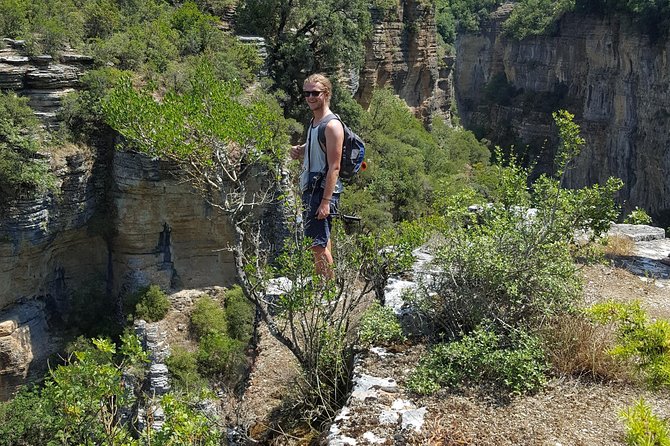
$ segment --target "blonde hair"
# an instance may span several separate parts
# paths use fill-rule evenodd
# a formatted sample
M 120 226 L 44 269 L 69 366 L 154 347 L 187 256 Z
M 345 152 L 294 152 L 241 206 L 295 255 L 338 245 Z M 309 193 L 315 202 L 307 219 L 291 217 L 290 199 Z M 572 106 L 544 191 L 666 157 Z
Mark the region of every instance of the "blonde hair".
M 324 88 L 324 94 L 327 100 L 330 100 L 332 91 L 332 83 L 325 74 L 321 73 L 312 74 L 305 79 L 303 86 L 308 83 L 320 83 Z

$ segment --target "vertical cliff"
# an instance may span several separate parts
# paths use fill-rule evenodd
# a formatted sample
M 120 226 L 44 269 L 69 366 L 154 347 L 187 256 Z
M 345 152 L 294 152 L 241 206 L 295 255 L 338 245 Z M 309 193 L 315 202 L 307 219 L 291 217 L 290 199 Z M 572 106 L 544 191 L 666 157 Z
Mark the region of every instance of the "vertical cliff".
M 397 8 L 386 11 L 372 9 L 373 31 L 372 37 L 366 43 L 365 63 L 360 75 L 356 99 L 364 106 L 369 105 L 374 89 L 382 87 L 389 87 L 413 109 L 417 115 L 427 120 L 438 113 L 449 120 L 451 100 L 451 64 L 438 60 L 434 6 L 429 2 L 418 0 L 401 0 Z
M 501 31 L 501 24 L 510 12 L 508 6 L 499 10 L 479 34 L 460 35 L 457 42 L 457 59 L 454 79 L 458 108 L 464 125 L 480 135 L 502 144 L 530 145 L 531 154 L 539 156 L 540 168 L 549 171 L 556 143 L 556 130 L 552 125 L 551 112 L 563 107 L 575 115 L 588 144 L 566 179 L 569 187 L 579 187 L 604 182 L 609 175 L 621 178 L 626 183 L 620 197 L 628 210 L 636 206 L 643 207 L 662 224 L 670 224 L 670 135 L 667 131 L 670 125 L 670 107 L 666 94 L 670 87 L 670 42 L 667 38 L 654 41 L 634 27 L 627 17 L 599 17 L 568 14 L 560 21 L 555 34 L 516 40 L 505 37 Z
M 0 400 L 6 399 L 16 386 L 34 371 L 44 365 L 47 357 L 60 347 L 55 340 L 60 328 L 67 328 L 71 295 L 85 289 L 95 289 L 100 291 L 91 297 L 104 302 L 104 312 L 117 312 L 118 295 L 145 285 L 158 284 L 164 288 L 227 285 L 235 280 L 231 253 L 225 249 L 233 237 L 222 216 L 213 211 L 185 182 L 174 176 L 171 165 L 137 154 L 116 152 L 111 135 L 100 135 L 97 147 L 60 147 L 48 156 L 58 179 L 58 192 L 52 195 L 15 201 L 0 211 Z M 57 125 L 56 117 L 62 96 L 80 87 L 79 80 L 89 66 L 90 58 L 70 54 L 55 62 L 49 57 L 31 57 L 26 55 L 21 43 L 5 40 L 8 44 L 0 53 L 0 88 L 12 90 L 29 98 L 29 103 L 46 126 Z M 90 314 L 91 320 L 104 315 Z

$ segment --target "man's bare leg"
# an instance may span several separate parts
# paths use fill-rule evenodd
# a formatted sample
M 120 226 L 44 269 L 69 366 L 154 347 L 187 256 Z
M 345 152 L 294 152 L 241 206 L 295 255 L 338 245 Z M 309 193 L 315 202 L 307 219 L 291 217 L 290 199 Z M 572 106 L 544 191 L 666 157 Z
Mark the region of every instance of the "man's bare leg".
M 333 265 L 334 261 L 331 252 L 331 244 L 330 239 L 325 247 L 315 246 L 311 248 L 314 255 L 315 267 L 317 273 L 321 276 L 327 279 L 333 279 L 334 277 Z

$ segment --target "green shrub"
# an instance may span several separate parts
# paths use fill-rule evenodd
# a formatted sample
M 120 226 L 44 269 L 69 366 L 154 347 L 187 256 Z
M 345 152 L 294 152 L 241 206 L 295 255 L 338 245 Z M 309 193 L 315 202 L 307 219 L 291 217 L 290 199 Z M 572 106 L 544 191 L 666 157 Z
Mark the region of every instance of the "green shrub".
M 203 336 L 200 340 L 197 354 L 198 368 L 204 376 L 218 376 L 234 382 L 241 377 L 241 368 L 244 358 L 244 348 L 247 344 L 229 337 L 227 334 L 219 332 L 210 332 Z
M 365 312 L 360 321 L 359 332 L 361 343 L 368 346 L 374 345 L 387 344 L 404 341 L 403 329 L 392 308 L 380 305 L 376 300 Z
M 25 387 L 10 401 L 0 403 L 0 446 L 30 445 L 47 444 L 55 433 L 53 426 L 56 415 L 53 411 L 54 401 L 46 401 L 42 399 L 38 389 Z
M 255 307 L 246 299 L 240 287 L 236 285 L 225 293 L 225 318 L 227 322 L 227 331 L 231 338 L 247 343 L 253 335 L 254 327 Z
M 437 249 L 435 262 L 443 272 L 436 275 L 435 283 L 432 287 L 436 293 L 419 292 L 416 296 L 416 303 L 428 322 L 432 323 L 437 336 L 442 335 L 452 339 L 458 337 L 459 333 L 467 333 L 487 319 L 494 321 L 502 327 L 535 327 L 549 315 L 559 314 L 570 309 L 580 295 L 581 283 L 567 243 L 547 239 L 546 228 L 539 222 L 529 222 L 516 212 L 491 208 L 485 223 L 477 226 L 453 229 L 446 234 L 447 238 Z
M 453 388 L 465 385 L 491 384 L 514 394 L 521 394 L 538 390 L 545 384 L 548 367 L 538 339 L 523 332 L 518 332 L 507 340 L 493 332 L 480 327 L 457 341 L 434 346 L 427 355 L 422 358 L 417 368 L 408 378 L 408 389 L 420 394 L 431 394 L 443 387 Z
M 162 291 L 160 287 L 156 285 L 152 285 L 147 289 L 140 293 L 139 299 L 135 307 L 135 318 L 139 319 L 143 319 L 148 322 L 152 322 L 160 320 L 164 318 L 171 306 L 170 301 L 166 294 Z
M 652 219 L 645 210 L 637 207 L 627 215 L 623 222 L 627 224 L 642 225 L 648 225 L 652 223 Z
M 22 36 L 25 31 L 27 24 L 27 3 L 23 0 L 2 0 L 0 3 L 0 36 L 3 36 L 16 39 Z
M 63 99 L 59 113 L 59 117 L 65 124 L 72 138 L 76 141 L 88 142 L 108 130 L 104 123 L 101 100 L 109 89 L 117 82 L 123 72 L 115 68 L 107 67 L 86 72 L 81 79 L 82 89 L 69 94 Z
M 670 446 L 670 428 L 667 422 L 654 415 L 651 409 L 646 403 L 644 399 L 640 399 L 634 406 L 626 410 L 622 411 L 621 416 L 626 421 L 627 431 L 625 439 L 627 445 L 632 446 Z
M 517 3 L 510 16 L 503 24 L 503 28 L 506 33 L 518 39 L 522 39 L 526 37 L 547 34 L 558 20 L 562 17 L 564 13 L 573 10 L 575 6 L 575 0 L 523 0 Z
M 198 340 L 210 333 L 215 333 L 228 334 L 228 323 L 226 318 L 226 314 L 220 302 L 207 295 L 204 295 L 196 301 L 190 317 L 192 330 Z
M 638 302 L 626 304 L 609 301 L 594 305 L 587 311 L 595 321 L 605 324 L 614 324 L 617 331 L 617 344 L 608 351 L 613 356 L 632 363 L 637 369 L 648 384 L 653 387 L 670 386 L 670 324 L 667 320 L 659 319 L 655 321 L 650 321 Z
M 196 393 L 201 389 L 205 388 L 207 384 L 205 380 L 198 371 L 197 353 L 189 351 L 182 347 L 175 347 L 171 352 L 170 356 L 165 360 L 171 377 L 174 389 L 183 391 L 187 393 Z
M 38 153 L 45 137 L 40 125 L 31 108 L 27 105 L 28 99 L 19 97 L 14 93 L 0 93 L 0 202 L 5 202 L 26 195 L 56 191 L 56 176 L 50 171 L 48 161 L 45 156 Z

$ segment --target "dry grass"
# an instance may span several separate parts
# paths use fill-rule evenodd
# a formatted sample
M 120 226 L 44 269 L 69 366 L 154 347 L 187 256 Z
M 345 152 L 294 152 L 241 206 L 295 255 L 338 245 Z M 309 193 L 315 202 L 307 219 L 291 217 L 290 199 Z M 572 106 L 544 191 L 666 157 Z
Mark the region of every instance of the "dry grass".
M 552 321 L 545 329 L 543 334 L 546 344 L 545 349 L 550 355 L 549 359 L 556 372 L 560 375 L 588 377 L 594 379 L 610 381 L 629 381 L 629 372 L 625 366 L 606 352 L 615 344 L 615 334 L 612 327 L 592 323 L 584 315 L 578 314 L 576 315 L 566 315 Z
M 634 242 L 630 237 L 614 235 L 607 238 L 604 250 L 604 254 L 608 256 L 614 257 L 618 257 L 629 256 L 633 254 L 635 246 Z

